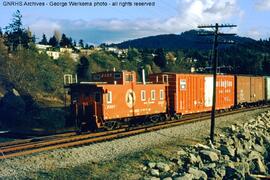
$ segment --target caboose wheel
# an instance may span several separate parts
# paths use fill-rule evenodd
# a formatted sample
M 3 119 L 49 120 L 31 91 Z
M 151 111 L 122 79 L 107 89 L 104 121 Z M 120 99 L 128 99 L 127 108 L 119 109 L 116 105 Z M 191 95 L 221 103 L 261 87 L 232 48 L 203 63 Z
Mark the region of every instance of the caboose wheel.
M 161 114 L 160 117 L 161 122 L 162 121 L 165 121 L 169 118 L 165 115 L 167 114 Z
M 158 115 L 154 115 L 149 117 L 150 121 L 150 122 L 155 123 L 156 123 L 160 120 L 160 116 Z

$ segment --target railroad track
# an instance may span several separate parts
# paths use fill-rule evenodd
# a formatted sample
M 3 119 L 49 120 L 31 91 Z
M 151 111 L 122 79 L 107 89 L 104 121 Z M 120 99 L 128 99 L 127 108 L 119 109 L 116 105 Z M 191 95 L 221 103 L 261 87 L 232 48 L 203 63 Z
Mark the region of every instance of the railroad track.
M 46 136 L 37 137 L 22 139 L 13 141 L 9 141 L 0 143 L 0 149 L 4 147 L 11 146 L 13 146 L 23 144 L 35 142 L 40 141 L 49 141 L 50 139 L 54 139 L 66 137 L 76 135 L 76 133 L 74 132 L 65 132 L 67 133 L 62 133 L 54 135 L 50 135 Z
M 72 147 L 86 145 L 91 143 L 102 142 L 100 141 L 110 140 L 118 138 L 125 137 L 142 133 L 158 130 L 171 127 L 189 123 L 193 123 L 195 122 L 209 120 L 211 114 L 207 113 L 202 114 L 198 114 L 190 115 L 186 116 L 179 120 L 167 121 L 162 122 L 152 125 L 147 125 L 139 127 L 133 128 L 123 128 L 115 130 L 109 131 L 92 133 L 80 135 L 76 135 L 76 133 L 67 133 L 56 135 L 46 137 L 37 139 L 38 138 L 22 140 L 14 142 L 0 143 L 0 159 L 3 159 L 15 157 L 27 155 L 35 153 L 47 151 L 62 148 Z M 248 108 L 225 112 L 221 113 L 217 113 L 216 117 L 220 117 L 245 112 L 252 111 L 259 108 L 257 106 L 252 108 Z M 267 108 L 270 106 L 262 106 L 261 108 Z

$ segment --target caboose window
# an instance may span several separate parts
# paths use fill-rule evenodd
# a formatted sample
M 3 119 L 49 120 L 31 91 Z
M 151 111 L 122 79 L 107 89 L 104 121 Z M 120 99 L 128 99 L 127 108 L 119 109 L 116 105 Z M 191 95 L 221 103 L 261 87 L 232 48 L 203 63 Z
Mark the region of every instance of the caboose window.
M 162 75 L 162 79 L 163 83 L 168 83 L 168 75 Z
M 115 73 L 114 75 L 114 79 L 117 80 L 121 78 L 121 74 L 119 73 Z
M 96 80 L 100 80 L 100 74 L 97 74 L 93 76 L 93 79 Z
M 108 91 L 107 96 L 107 103 L 110 104 L 112 103 L 112 92 L 110 91 Z
M 141 90 L 141 101 L 145 101 L 146 99 L 146 91 L 145 90 Z
M 125 80 L 128 82 L 132 82 L 133 80 L 133 75 L 132 74 L 128 74 L 127 76 L 126 74 Z
M 160 100 L 164 100 L 164 90 L 160 90 Z
M 155 100 L 155 90 L 151 90 L 151 100 Z

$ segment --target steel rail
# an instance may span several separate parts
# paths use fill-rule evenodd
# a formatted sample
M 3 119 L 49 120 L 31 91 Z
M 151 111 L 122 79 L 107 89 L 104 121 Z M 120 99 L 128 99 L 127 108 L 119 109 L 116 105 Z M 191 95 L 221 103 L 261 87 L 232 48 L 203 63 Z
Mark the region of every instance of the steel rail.
M 36 141 L 44 141 L 52 139 L 61 138 L 69 136 L 77 135 L 76 134 L 75 132 L 66 132 L 68 133 L 63 133 L 54 135 L 46 136 L 36 137 L 32 138 L 22 139 L 12 141 L 4 142 L 0 143 L 0 149 L 3 148 L 20 145 L 24 145 L 28 143 L 32 143 Z

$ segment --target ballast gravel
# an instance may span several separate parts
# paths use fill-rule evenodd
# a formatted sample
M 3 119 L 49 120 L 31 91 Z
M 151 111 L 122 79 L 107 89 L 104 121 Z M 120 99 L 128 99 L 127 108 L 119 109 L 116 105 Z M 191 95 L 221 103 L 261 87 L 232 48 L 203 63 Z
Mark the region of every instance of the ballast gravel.
M 17 158 L 0 160 L 0 179 L 16 179 L 27 178 L 29 173 L 42 172 L 48 172 L 60 168 L 72 168 L 86 163 L 97 162 L 107 160 L 111 160 L 117 157 L 140 151 L 171 142 L 181 142 L 185 144 L 195 143 L 204 141 L 205 138 L 209 136 L 210 120 L 207 121 L 192 123 L 170 128 L 124 138 L 95 144 L 91 144 L 86 146 L 66 149 L 60 149 Z M 238 122 L 242 122 L 270 109 L 270 108 L 266 109 L 259 109 L 249 112 L 222 117 L 216 119 L 216 123 L 217 129 L 230 126 Z M 1 147 L 0 149 L 0 155 L 1 153 Z

